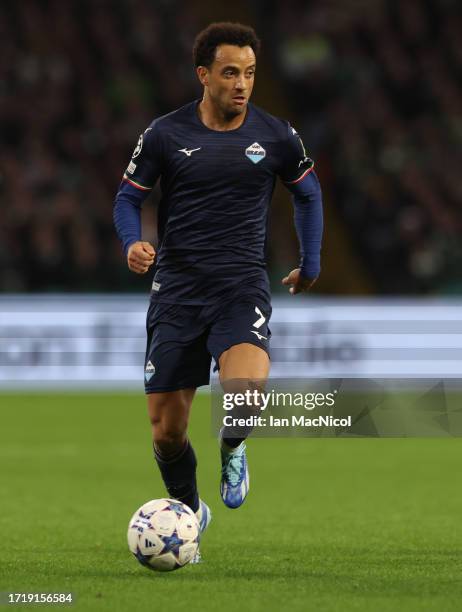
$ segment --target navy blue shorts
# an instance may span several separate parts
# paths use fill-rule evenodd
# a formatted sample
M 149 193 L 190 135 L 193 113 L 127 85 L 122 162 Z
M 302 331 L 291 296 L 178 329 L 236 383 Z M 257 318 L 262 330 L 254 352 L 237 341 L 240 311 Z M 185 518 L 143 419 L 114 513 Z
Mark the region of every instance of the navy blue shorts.
M 147 333 L 147 343 L 145 359 L 145 393 L 171 391 L 202 386 L 209 384 L 211 362 L 212 356 L 217 364 L 221 354 L 234 345 L 242 343 L 249 343 L 264 349 L 269 355 L 269 341 L 271 334 L 268 324 L 272 310 L 269 301 L 247 295 L 238 297 L 233 300 L 208 306 L 160 303 L 152 296 L 147 315 L 146 327 Z

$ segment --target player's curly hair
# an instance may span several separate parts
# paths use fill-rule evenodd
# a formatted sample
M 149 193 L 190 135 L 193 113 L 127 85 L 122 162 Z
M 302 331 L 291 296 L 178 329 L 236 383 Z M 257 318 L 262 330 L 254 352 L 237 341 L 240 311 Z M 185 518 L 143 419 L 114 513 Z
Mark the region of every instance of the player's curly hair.
M 193 48 L 193 58 L 195 66 L 203 66 L 209 68 L 215 59 L 215 53 L 216 47 L 222 44 L 227 44 L 239 46 L 239 47 L 250 46 L 257 56 L 260 48 L 260 42 L 253 28 L 239 23 L 227 22 L 219 22 L 210 24 L 196 36 Z

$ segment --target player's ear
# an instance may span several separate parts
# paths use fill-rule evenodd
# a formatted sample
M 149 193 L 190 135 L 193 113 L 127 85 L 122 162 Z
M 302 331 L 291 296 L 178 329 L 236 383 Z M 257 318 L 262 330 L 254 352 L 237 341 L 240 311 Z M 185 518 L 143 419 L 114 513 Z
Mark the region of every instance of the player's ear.
M 196 68 L 196 72 L 198 77 L 200 81 L 203 86 L 208 86 L 208 70 L 205 66 L 200 66 Z

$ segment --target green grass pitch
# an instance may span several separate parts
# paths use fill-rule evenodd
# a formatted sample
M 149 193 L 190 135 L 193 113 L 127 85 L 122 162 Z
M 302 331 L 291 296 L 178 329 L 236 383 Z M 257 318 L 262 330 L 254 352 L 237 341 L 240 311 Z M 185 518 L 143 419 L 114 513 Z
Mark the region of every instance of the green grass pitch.
M 0 439 L 1 501 L 0 591 L 29 592 L 74 592 L 76 600 L 72 610 L 149 611 L 294 611 L 461 610 L 462 589 L 462 546 L 461 439 L 254 439 L 248 445 L 251 481 L 250 495 L 240 510 L 225 509 L 219 497 L 219 462 L 217 444 L 210 432 L 210 401 L 205 394 L 195 399 L 190 434 L 198 455 L 200 494 L 211 507 L 214 518 L 202 544 L 203 564 L 160 575 L 141 567 L 126 549 L 126 526 L 133 511 L 148 499 L 165 496 L 152 455 L 149 430 L 143 394 L 32 394 L 0 395 L 1 417 Z

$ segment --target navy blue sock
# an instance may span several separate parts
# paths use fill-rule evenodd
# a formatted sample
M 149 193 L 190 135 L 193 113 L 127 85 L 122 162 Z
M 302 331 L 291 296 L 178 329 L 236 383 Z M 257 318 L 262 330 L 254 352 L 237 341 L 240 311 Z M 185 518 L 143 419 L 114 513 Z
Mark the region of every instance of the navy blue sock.
M 231 448 L 236 448 L 247 438 L 233 438 L 223 437 L 223 440 L 226 445 Z
M 176 456 L 164 458 L 154 447 L 154 455 L 158 465 L 164 482 L 170 497 L 178 500 L 184 503 L 188 506 L 196 513 L 199 508 L 199 498 L 196 479 L 196 470 L 197 462 L 195 453 L 188 439 L 185 446 Z

